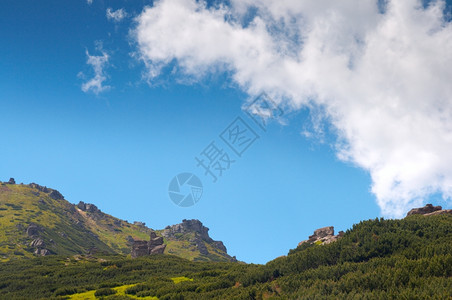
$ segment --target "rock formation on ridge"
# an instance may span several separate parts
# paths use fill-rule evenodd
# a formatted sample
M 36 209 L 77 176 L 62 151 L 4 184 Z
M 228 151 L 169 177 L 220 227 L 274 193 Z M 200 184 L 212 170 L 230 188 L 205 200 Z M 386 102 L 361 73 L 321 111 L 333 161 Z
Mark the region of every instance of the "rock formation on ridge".
M 409 211 L 406 216 L 408 217 L 409 216 L 413 215 L 418 214 L 426 216 L 442 214 L 448 213 L 452 213 L 452 210 L 450 209 L 445 209 L 443 210 L 441 206 L 434 206 L 431 204 L 427 204 L 423 207 L 419 208 L 414 208 Z
M 131 254 L 132 258 L 135 258 L 148 255 L 157 254 L 163 254 L 166 247 L 165 243 L 164 245 L 163 237 L 159 237 L 155 232 L 156 231 L 151 231 L 150 236 L 150 241 L 134 240 L 132 243 L 132 249 Z
M 321 228 L 315 230 L 313 235 L 309 236 L 309 239 L 301 242 L 297 245 L 299 246 L 305 243 L 314 244 L 328 244 L 332 242 L 336 241 L 344 235 L 344 232 L 342 231 L 339 232 L 338 235 L 334 235 L 334 228 L 333 226 L 330 226 Z

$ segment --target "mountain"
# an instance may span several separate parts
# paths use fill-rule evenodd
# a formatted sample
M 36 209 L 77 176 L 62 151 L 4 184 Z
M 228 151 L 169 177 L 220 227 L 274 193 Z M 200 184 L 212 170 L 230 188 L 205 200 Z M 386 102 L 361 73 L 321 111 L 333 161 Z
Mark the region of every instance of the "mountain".
M 277 258 L 264 265 L 218 262 L 191 261 L 172 255 L 148 255 L 134 259 L 127 259 L 121 255 L 109 255 L 103 254 L 70 256 L 52 255 L 30 259 L 17 259 L 0 263 L 0 299 L 103 299 L 107 300 L 130 299 L 164 300 L 241 299 L 440 299 L 452 299 L 452 214 L 448 212 L 431 214 L 429 209 L 423 209 L 400 220 L 387 220 L 380 218 L 360 222 L 342 234 L 335 235 L 332 227 L 317 229 L 310 238 L 285 256 Z M 185 225 L 166 228 L 166 235 L 179 235 L 195 226 L 201 239 L 202 229 L 197 221 L 184 221 Z
M 154 231 L 141 222 L 130 223 L 102 212 L 96 205 L 80 202 L 76 205 L 69 203 L 59 191 L 33 183 L 27 185 L 15 183 L 13 178 L 7 182 L 0 182 L 0 260 L 4 261 L 24 257 L 56 255 L 94 254 L 96 253 L 129 255 L 134 247 L 138 244 L 149 244 L 151 236 L 162 241 L 164 254 L 173 254 L 190 260 L 211 261 L 236 261 L 233 257 L 229 256 L 225 247 L 222 242 L 212 240 L 207 233 L 209 229 L 197 220 L 185 220 L 180 224 L 169 226 L 162 230 Z
M 452 299 L 452 210 L 429 204 L 424 207 L 412 209 L 404 219 L 396 220 L 375 219 L 360 222 L 345 232 L 335 235 L 333 226 L 320 228 L 286 255 L 277 258 L 264 265 L 237 263 L 228 255 L 222 242 L 211 240 L 207 229 L 199 220 L 187 220 L 160 230 L 152 230 L 140 222 L 129 223 L 101 212 L 95 205 L 80 202 L 76 205 L 67 202 L 58 191 L 32 183 L 28 185 L 17 184 L 12 180 L 0 184 L 0 252 L 3 260 L 0 264 L 0 299 L 102 299 L 109 300 L 128 299 L 159 300 L 182 299 L 426 299 Z

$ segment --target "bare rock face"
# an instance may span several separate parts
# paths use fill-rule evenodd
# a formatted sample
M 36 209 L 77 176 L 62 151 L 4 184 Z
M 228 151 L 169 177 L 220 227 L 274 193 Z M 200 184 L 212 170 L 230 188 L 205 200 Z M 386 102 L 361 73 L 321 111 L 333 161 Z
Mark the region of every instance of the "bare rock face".
M 430 213 L 425 214 L 424 216 L 440 215 L 443 214 L 452 214 L 452 209 L 443 209 L 445 210 L 441 210 Z
M 44 240 L 40 238 L 37 238 L 33 240 L 30 244 L 31 247 L 40 248 L 44 248 L 45 246 Z
M 41 256 L 45 256 L 53 254 L 47 249 L 45 249 L 46 245 L 44 239 L 40 237 L 40 234 L 43 230 L 44 229 L 35 224 L 31 223 L 26 229 L 26 233 L 28 237 L 33 239 L 29 244 L 30 247 L 35 248 L 34 253 L 36 255 Z M 52 240 L 50 240 L 50 243 L 52 244 L 56 243 Z
M 37 190 L 45 193 L 49 193 L 50 191 L 50 189 L 44 186 L 39 185 L 39 184 L 34 183 L 30 183 L 29 186 L 30 187 L 34 189 L 38 189 Z
M 170 226 L 167 226 L 164 230 L 162 234 L 165 237 L 169 238 L 173 238 L 178 234 L 182 234 L 192 232 L 194 232 L 202 238 L 202 239 L 207 240 L 211 240 L 211 239 L 208 234 L 209 228 L 205 227 L 200 221 L 195 219 L 189 220 L 183 219 L 182 223 Z
M 148 243 L 147 241 L 134 240 L 132 244 L 132 250 L 131 254 L 132 258 L 135 258 L 148 255 L 149 254 Z
M 334 227 L 332 226 L 327 226 L 329 227 L 325 227 L 315 230 L 313 235 L 310 236 L 309 239 L 317 240 L 328 236 L 334 236 Z
M 163 254 L 166 247 L 164 243 L 163 237 L 159 237 L 154 231 L 151 231 L 150 236 L 150 240 L 148 241 L 134 240 L 132 243 L 132 249 L 131 254 L 132 258 L 135 258 L 148 255 L 157 254 Z
M 426 206 L 419 208 L 414 208 L 410 210 L 407 214 L 407 216 L 413 215 L 416 214 L 424 215 L 432 213 L 437 211 L 441 211 L 443 207 L 439 206 L 434 206 L 431 204 L 427 204 Z
M 166 245 L 162 244 L 163 245 L 156 246 L 151 249 L 149 254 L 151 255 L 154 254 L 163 254 L 166 247 Z
M 158 246 L 163 244 L 163 237 L 159 237 L 154 231 L 151 231 L 150 236 L 150 241 L 148 243 L 150 247 L 153 246 Z
M 338 235 L 334 235 L 334 228 L 333 226 L 330 226 L 321 228 L 315 230 L 313 235 L 309 236 L 309 239 L 301 242 L 297 245 L 299 246 L 305 243 L 314 244 L 328 244 L 336 241 L 344 235 L 344 232 L 342 231 L 339 232 Z
M 226 253 L 227 251 L 227 250 L 222 241 L 214 241 L 213 243 L 214 247 L 215 247 L 222 251 Z
M 83 201 L 80 201 L 77 205 L 78 208 L 83 211 L 93 213 L 100 212 L 96 205 L 88 203 L 84 203 Z
M 49 193 L 49 197 L 50 197 L 55 200 L 60 200 L 64 199 L 64 197 L 60 192 L 56 190 L 52 190 L 50 194 Z
M 28 186 L 41 192 L 49 194 L 49 198 L 50 197 L 55 200 L 60 200 L 64 199 L 64 197 L 59 191 L 52 189 L 45 187 L 47 186 L 42 186 L 38 184 L 34 183 L 30 183 Z M 35 195 L 39 195 L 37 194 L 35 193 Z

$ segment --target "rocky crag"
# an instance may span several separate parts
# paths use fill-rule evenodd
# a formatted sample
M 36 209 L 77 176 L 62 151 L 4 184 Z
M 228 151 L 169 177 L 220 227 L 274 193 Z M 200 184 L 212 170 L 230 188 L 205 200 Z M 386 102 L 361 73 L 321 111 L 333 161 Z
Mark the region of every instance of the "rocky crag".
M 205 227 L 200 221 L 195 219 L 189 220 L 184 219 L 182 223 L 166 227 L 165 229 L 161 231 L 161 235 L 166 239 L 168 246 L 168 253 L 175 255 L 178 251 L 177 247 L 172 247 L 173 242 L 184 242 L 184 244 L 194 252 L 199 252 L 201 255 L 194 260 L 221 260 L 225 259 L 229 261 L 236 261 L 236 258 L 228 255 L 227 250 L 222 241 L 214 241 L 208 234 L 209 228 Z
M 334 235 L 334 228 L 333 226 L 330 226 L 321 228 L 315 230 L 313 235 L 309 236 L 308 240 L 301 241 L 298 245 L 299 246 L 300 246 L 305 243 L 322 245 L 323 244 L 328 244 L 336 241 L 344 235 L 344 231 L 339 231 L 338 235 Z
M 159 237 L 155 232 L 156 231 L 151 231 L 150 236 L 150 240 L 148 241 L 138 240 L 134 240 L 132 244 L 132 249 L 131 254 L 132 258 L 135 258 L 148 255 L 159 254 L 163 254 L 166 247 L 164 243 L 163 237 Z
M 434 206 L 431 204 L 426 204 L 424 207 L 411 209 L 407 214 L 407 217 L 413 215 L 422 215 L 427 216 L 443 214 L 449 213 L 447 214 L 452 214 L 452 209 L 444 209 L 443 210 L 441 206 Z

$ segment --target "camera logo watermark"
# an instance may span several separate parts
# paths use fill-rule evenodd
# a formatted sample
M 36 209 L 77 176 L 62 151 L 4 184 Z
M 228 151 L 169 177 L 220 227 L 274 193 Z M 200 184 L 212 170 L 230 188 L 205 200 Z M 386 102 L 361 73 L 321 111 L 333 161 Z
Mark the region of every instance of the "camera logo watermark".
M 195 175 L 191 173 L 181 173 L 173 178 L 170 183 L 168 189 L 169 196 L 172 201 L 177 205 L 183 207 L 188 207 L 193 205 L 197 203 L 201 199 L 203 191 L 203 186 L 201 180 Z
M 220 141 L 216 140 L 211 141 L 195 158 L 196 167 L 203 169 L 205 175 L 211 178 L 213 183 L 217 182 L 219 178 L 223 176 L 224 172 L 230 169 L 232 164 L 234 164 L 260 137 L 256 131 L 242 117 L 238 116 L 219 134 Z M 181 173 L 172 179 L 169 186 L 169 195 L 171 200 L 177 205 L 184 207 L 192 206 L 199 201 L 202 195 L 203 188 L 200 179 L 191 173 Z M 268 121 L 272 119 L 277 119 L 283 116 L 283 110 L 266 94 L 264 93 L 257 97 L 254 101 L 244 108 L 245 113 L 257 124 L 260 131 L 266 132 Z M 225 149 L 217 143 L 227 145 Z M 181 188 L 185 186 L 186 191 L 182 192 Z

